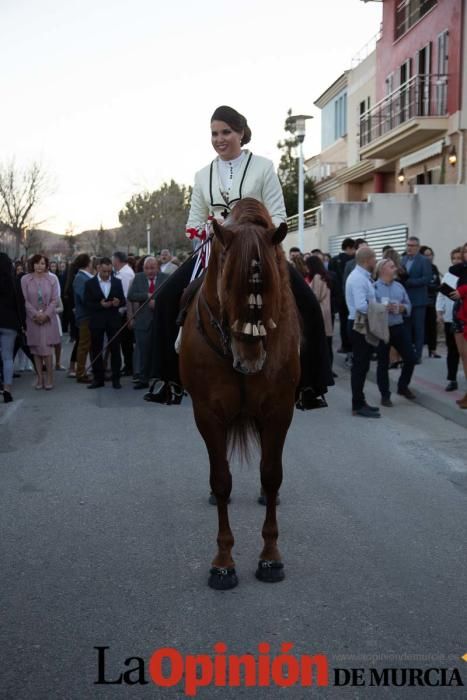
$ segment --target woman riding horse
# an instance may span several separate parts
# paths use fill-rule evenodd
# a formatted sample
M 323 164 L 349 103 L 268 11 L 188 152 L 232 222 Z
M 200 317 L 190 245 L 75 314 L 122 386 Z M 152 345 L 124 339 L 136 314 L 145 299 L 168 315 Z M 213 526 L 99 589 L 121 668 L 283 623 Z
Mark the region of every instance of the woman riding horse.
M 232 552 L 234 537 L 229 520 L 228 505 L 233 482 L 228 457 L 236 448 L 247 457 L 250 438 L 260 447 L 260 473 L 266 508 L 262 530 L 263 544 L 255 577 L 264 582 L 278 582 L 284 579 L 284 567 L 277 543 L 279 534 L 276 511 L 277 497 L 282 480 L 282 454 L 287 432 L 293 417 L 296 389 L 300 375 L 299 345 L 300 333 L 298 314 L 291 290 L 287 265 L 281 243 L 288 229 L 285 223 L 276 228 L 263 204 L 252 198 L 244 198 L 236 205 L 223 226 L 213 221 L 214 236 L 209 265 L 186 316 L 180 350 L 180 369 L 183 382 L 191 395 L 196 425 L 206 444 L 210 467 L 210 483 L 218 514 L 217 550 L 210 570 L 209 587 L 226 590 L 238 584 Z
M 198 241 L 204 239 L 207 219 L 213 217 L 220 221 L 226 218 L 237 202 L 246 197 L 251 197 L 263 203 L 276 227 L 286 221 L 286 213 L 281 186 L 271 161 L 241 148 L 251 140 L 251 131 L 244 116 L 229 106 L 222 106 L 216 109 L 211 119 L 211 143 L 218 156 L 214 161 L 196 174 L 187 226 L 187 236 Z M 176 324 L 182 292 L 190 282 L 196 262 L 192 260 L 192 264 L 186 265 L 171 275 L 155 304 L 151 356 L 148 360 L 150 376 L 156 379 L 151 390 L 144 398 L 161 404 L 178 404 L 182 401 L 183 391 L 180 381 L 177 356 L 174 347 L 178 331 Z M 303 410 L 325 406 L 325 401 L 321 397 L 333 383 L 321 310 L 315 296 L 299 273 L 289 264 L 290 283 L 302 322 L 302 341 L 300 354 L 301 374 L 300 385 L 296 405 Z

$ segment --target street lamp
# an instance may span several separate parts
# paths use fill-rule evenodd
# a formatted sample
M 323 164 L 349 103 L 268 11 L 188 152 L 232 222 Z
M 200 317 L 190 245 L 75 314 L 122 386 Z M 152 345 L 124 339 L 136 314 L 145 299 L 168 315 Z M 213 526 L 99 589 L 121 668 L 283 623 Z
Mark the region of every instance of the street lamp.
M 296 137 L 299 143 L 299 155 L 298 178 L 298 232 L 299 248 L 303 253 L 304 218 L 304 167 L 303 144 L 306 132 L 306 120 L 314 118 L 310 115 L 290 115 L 287 120 L 287 124 L 290 130 Z
M 148 222 L 146 226 L 147 240 L 147 254 L 150 255 L 151 251 L 151 227 L 149 223 Z

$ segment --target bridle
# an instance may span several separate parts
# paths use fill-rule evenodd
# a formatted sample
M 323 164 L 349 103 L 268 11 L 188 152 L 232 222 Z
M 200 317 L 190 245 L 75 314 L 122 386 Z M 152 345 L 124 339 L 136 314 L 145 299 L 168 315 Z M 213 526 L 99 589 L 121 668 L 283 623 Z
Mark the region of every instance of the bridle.
M 233 357 L 231 346 L 232 335 L 230 329 L 224 319 L 218 319 L 213 312 L 203 293 L 204 282 L 197 296 L 195 309 L 196 313 L 196 326 L 200 334 L 209 347 L 222 359 L 228 359 Z M 220 346 L 213 341 L 208 334 L 203 324 L 201 313 L 201 306 L 207 313 L 209 321 L 209 325 L 213 328 L 220 338 Z M 242 342 L 261 342 L 265 347 L 265 337 L 253 337 L 242 334 Z M 221 260 L 225 260 L 225 252 L 222 252 Z M 219 280 L 218 278 L 218 290 L 220 289 Z M 218 300 L 219 298 L 219 290 L 218 292 Z
M 205 341 L 212 350 L 224 360 L 232 356 L 231 345 L 231 336 L 229 331 L 225 324 L 216 318 L 204 296 L 203 291 L 203 285 L 198 293 L 196 303 L 196 326 L 199 332 Z M 221 343 L 220 347 L 213 342 L 204 328 L 200 311 L 200 302 L 208 314 L 210 326 L 219 334 Z

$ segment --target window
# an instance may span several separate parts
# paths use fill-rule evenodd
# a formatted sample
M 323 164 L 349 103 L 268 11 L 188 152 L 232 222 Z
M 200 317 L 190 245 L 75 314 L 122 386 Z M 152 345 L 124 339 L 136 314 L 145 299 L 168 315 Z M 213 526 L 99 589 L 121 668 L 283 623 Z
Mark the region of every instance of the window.
M 435 93 L 435 104 L 436 114 L 443 115 L 447 113 L 448 71 L 448 42 L 449 36 L 448 31 L 445 31 L 437 36 L 437 71 Z
M 437 66 L 437 71 L 438 75 L 446 75 L 448 72 L 448 38 L 449 34 L 448 31 L 445 31 L 437 36 L 437 51 L 438 55 Z
M 395 38 L 397 39 L 407 32 L 409 29 L 437 4 L 437 0 L 399 0 L 396 4 Z
M 385 80 L 385 84 L 386 96 L 387 96 L 393 92 L 394 88 L 394 74 L 392 73 L 387 76 Z
M 334 134 L 335 140 L 344 136 L 347 134 L 347 96 L 348 95 L 344 94 L 337 98 L 334 104 Z

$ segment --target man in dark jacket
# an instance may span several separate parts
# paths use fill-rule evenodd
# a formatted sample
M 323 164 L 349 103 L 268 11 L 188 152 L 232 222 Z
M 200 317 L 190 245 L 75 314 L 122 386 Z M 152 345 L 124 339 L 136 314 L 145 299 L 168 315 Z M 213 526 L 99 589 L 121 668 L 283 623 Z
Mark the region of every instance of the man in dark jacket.
M 79 330 L 79 340 L 77 349 L 76 364 L 76 378 L 78 383 L 90 383 L 90 379 L 86 376 L 86 367 L 87 359 L 91 346 L 91 338 L 89 326 L 89 311 L 85 305 L 84 298 L 85 288 L 87 281 L 93 278 L 91 260 L 89 254 L 83 253 L 78 255 L 74 263 L 78 270 L 74 278 L 73 283 L 74 312 L 75 322 Z
M 134 385 L 134 389 L 138 390 L 149 387 L 148 366 L 147 356 L 149 356 L 155 301 L 152 297 L 156 289 L 168 278 L 168 274 L 160 273 L 160 267 L 156 258 L 150 255 L 144 260 L 143 272 L 137 273 L 129 288 L 127 297 L 127 301 L 146 305 L 135 316 L 132 323 L 135 337 L 136 352 L 138 381 Z
M 348 354 L 352 349 L 352 345 L 349 337 L 347 328 L 348 316 L 348 308 L 345 300 L 344 285 L 344 275 L 346 264 L 355 257 L 355 241 L 351 238 L 345 238 L 341 246 L 343 252 L 332 258 L 329 264 L 329 270 L 335 274 L 336 280 L 336 289 L 339 296 L 338 301 L 338 311 L 340 322 L 341 347 L 337 352 Z
M 417 360 L 417 364 L 421 364 L 424 341 L 426 308 L 428 303 L 428 285 L 430 284 L 432 276 L 432 268 L 431 261 L 425 256 L 420 254 L 420 240 L 416 237 L 409 237 L 407 241 L 407 254 L 402 257 L 401 264 L 407 273 L 407 278 L 404 283 L 412 306 L 412 310 L 410 319 L 412 334 L 412 341 L 416 352 Z
M 103 353 L 105 335 L 109 342 L 121 327 L 121 317 L 118 310 L 125 305 L 125 297 L 121 281 L 112 275 L 112 260 L 104 257 L 100 261 L 97 267 L 97 275 L 88 280 L 85 285 L 84 301 L 89 314 L 89 327 L 91 335 L 91 357 L 93 366 L 94 380 L 87 388 L 91 389 L 102 387 L 105 379 Z M 114 389 L 120 389 L 121 354 L 119 338 L 111 342 L 109 346 L 111 357 L 112 383 Z

